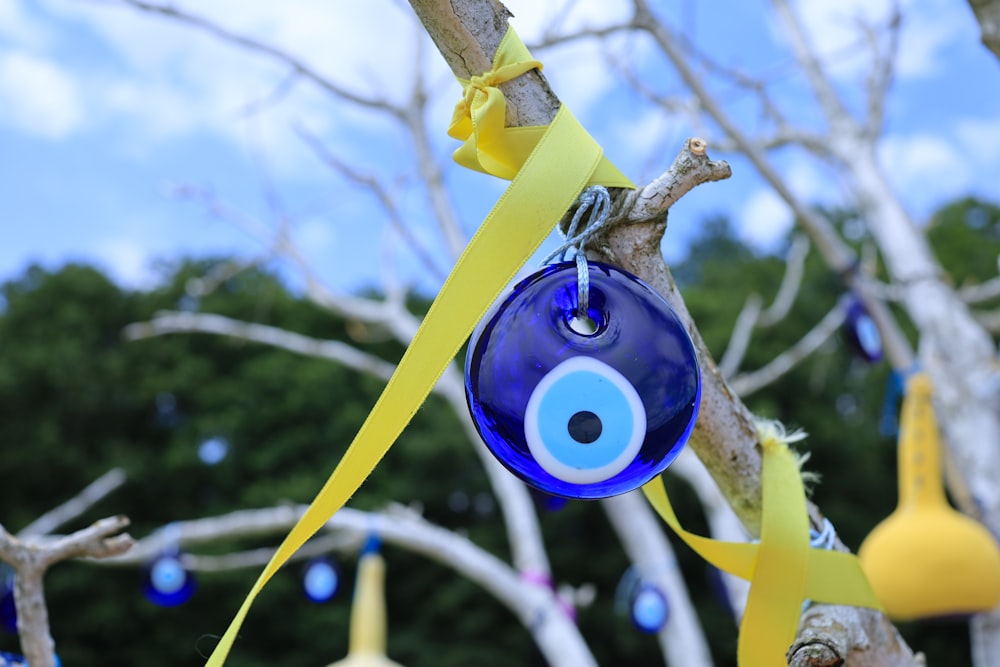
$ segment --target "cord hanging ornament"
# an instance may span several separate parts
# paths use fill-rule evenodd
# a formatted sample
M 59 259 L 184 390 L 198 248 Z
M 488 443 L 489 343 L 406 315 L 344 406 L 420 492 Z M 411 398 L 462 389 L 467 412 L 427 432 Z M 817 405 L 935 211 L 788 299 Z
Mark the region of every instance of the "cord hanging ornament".
M 546 266 L 520 282 L 498 302 L 473 334 L 466 360 L 466 392 L 470 410 L 481 437 L 498 460 L 526 483 L 546 493 L 570 498 L 600 498 L 625 493 L 644 484 L 668 467 L 688 439 L 697 414 L 701 385 L 694 347 L 681 321 L 666 301 L 639 278 L 613 266 L 587 260 L 582 246 L 607 221 L 610 199 L 604 187 L 584 191 L 564 242 L 548 259 L 574 254 L 574 259 Z M 578 229 L 587 210 L 591 213 L 583 230 Z

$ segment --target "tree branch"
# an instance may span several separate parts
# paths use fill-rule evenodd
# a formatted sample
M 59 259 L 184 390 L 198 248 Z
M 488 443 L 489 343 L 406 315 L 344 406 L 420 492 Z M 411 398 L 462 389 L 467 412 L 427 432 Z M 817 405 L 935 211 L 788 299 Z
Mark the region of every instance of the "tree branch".
M 125 471 L 120 468 L 110 470 L 86 487 L 78 494 L 64 503 L 37 518 L 19 532 L 17 536 L 22 539 L 51 533 L 59 527 L 75 519 L 83 514 L 105 497 L 123 485 L 126 479 Z
M 980 26 L 982 43 L 1000 59 L 1000 0 L 969 0 L 969 4 L 973 11 Z
M 101 520 L 68 536 L 56 538 L 33 536 L 23 540 L 14 537 L 0 525 L 0 560 L 14 568 L 14 597 L 22 652 L 31 667 L 55 667 L 55 652 L 44 594 L 44 576 L 47 569 L 56 562 L 76 557 L 106 558 L 122 554 L 130 548 L 134 542 L 128 534 L 116 534 L 129 524 L 127 517 L 117 516 Z
M 739 369 L 744 357 L 754 330 L 758 326 L 772 326 L 782 320 L 789 312 L 801 285 L 804 269 L 805 260 L 809 247 L 808 239 L 803 235 L 795 235 L 786 260 L 786 269 L 773 303 L 767 310 L 762 310 L 762 300 L 759 295 L 751 294 L 747 299 L 736 320 L 729 342 L 718 367 L 725 378 L 732 377 Z
M 532 634 L 546 659 L 552 665 L 595 666 L 592 656 L 551 590 L 546 587 L 526 581 L 507 564 L 456 533 L 432 524 L 406 508 L 394 506 L 384 512 L 374 514 L 344 507 L 328 520 L 326 529 L 347 532 L 358 542 L 374 532 L 384 541 L 423 555 L 447 566 L 476 583 L 510 609 Z M 145 562 L 170 545 L 190 547 L 220 539 L 285 533 L 294 525 L 305 511 L 307 507 L 289 505 L 257 510 L 244 510 L 213 518 L 176 522 L 138 542 L 134 552 L 105 562 L 109 565 L 131 566 Z
M 719 370 L 724 377 L 730 378 L 738 371 L 744 357 L 754 330 L 759 322 L 762 311 L 762 301 L 761 296 L 755 293 L 749 295 L 736 319 L 726 348 L 719 363 Z
M 314 69 L 296 57 L 279 48 L 231 31 L 204 17 L 191 13 L 172 4 L 161 4 L 139 0 L 118 0 L 123 4 L 138 10 L 163 17 L 207 33 L 225 42 L 265 56 L 290 68 L 295 75 L 312 82 L 322 89 L 339 99 L 367 108 L 384 110 L 399 116 L 403 112 L 384 99 L 369 98 L 348 90 L 320 74 Z
M 755 371 L 739 375 L 730 379 L 730 385 L 741 396 L 745 397 L 773 382 L 793 368 L 817 349 L 836 332 L 844 320 L 844 308 L 838 303 L 804 336 L 793 345 L 775 358 L 765 366 Z
M 297 132 L 304 142 L 323 163 L 349 181 L 371 192 L 386 214 L 390 224 L 408 244 L 409 248 L 428 271 L 438 280 L 444 282 L 448 272 L 441 268 L 427 247 L 411 230 L 400 214 L 395 198 L 390 191 L 378 178 L 371 174 L 363 174 L 336 156 L 315 136 L 302 127 L 298 127 Z
M 182 333 L 206 333 L 226 336 L 278 347 L 295 353 L 334 361 L 354 370 L 360 371 L 388 381 L 395 369 L 395 365 L 343 342 L 335 340 L 320 340 L 268 325 L 249 323 L 214 314 L 165 311 L 157 314 L 151 321 L 129 324 L 124 331 L 125 338 L 132 341 L 164 335 Z

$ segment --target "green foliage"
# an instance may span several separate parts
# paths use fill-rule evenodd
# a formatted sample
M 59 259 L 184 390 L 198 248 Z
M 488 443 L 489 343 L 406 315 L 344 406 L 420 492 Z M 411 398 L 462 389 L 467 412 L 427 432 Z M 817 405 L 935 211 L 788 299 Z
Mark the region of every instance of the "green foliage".
M 177 335 L 126 343 L 122 328 L 178 304 L 326 338 L 345 339 L 392 362 L 400 357 L 401 346 L 313 307 L 264 271 L 243 271 L 196 304 L 183 300 L 186 281 L 205 275 L 214 260 L 164 266 L 162 285 L 148 292 L 124 292 L 92 268 L 72 264 L 54 272 L 35 267 L 0 288 L 0 455 L 6 483 L 0 486 L 0 520 L 14 532 L 115 465 L 127 469 L 129 483 L 67 530 L 104 515 L 126 513 L 139 537 L 172 521 L 285 502 L 307 502 L 315 495 L 381 392 L 380 382 L 329 363 L 270 348 L 210 335 Z M 854 360 L 839 340 L 832 340 L 808 361 L 747 401 L 754 412 L 808 431 L 809 468 L 823 475 L 812 494 L 853 549 L 895 503 L 895 441 L 878 433 L 889 369 Z M 50 614 L 63 665 L 201 665 L 257 575 L 257 570 L 202 575 L 194 600 L 176 609 L 157 608 L 140 596 L 138 571 L 73 562 L 56 566 L 47 579 Z M 386 546 L 391 657 L 408 666 L 544 665 L 530 635 L 506 609 L 469 581 L 422 557 Z M 432 397 L 356 496 L 351 506 L 376 510 L 391 501 L 420 504 L 428 520 L 463 533 L 501 558 L 510 558 L 505 533 L 477 458 L 447 405 Z M 600 664 L 655 664 L 662 660 L 654 637 L 638 633 L 614 609 L 615 590 L 628 564 L 598 504 L 578 501 L 540 517 L 557 580 L 597 587 L 596 603 L 579 611 L 578 622 Z M 309 603 L 299 591 L 298 566 L 292 564 L 274 578 L 255 605 L 236 645 L 233 662 L 247 667 L 325 665 L 346 654 L 349 590 L 325 606 Z M 703 336 L 716 356 L 721 356 L 736 317 L 749 293 L 772 298 L 784 272 L 781 260 L 749 251 L 721 218 L 706 221 L 686 260 L 672 267 Z M 994 276 L 1000 244 L 1000 207 L 968 199 L 941 209 L 928 234 L 946 270 L 958 285 Z M 754 336 L 743 368 L 759 368 L 799 338 L 839 301 L 844 286 L 813 253 L 808 260 L 803 288 L 787 320 Z M 719 665 L 735 665 L 736 626 L 712 594 L 704 563 L 674 539 L 679 561 Z M 935 664 L 968 663 L 966 627 L 952 622 L 905 626 L 906 637 Z M 708 532 L 694 496 L 679 480 L 669 478 L 670 493 L 684 522 L 694 531 Z M 199 460 L 198 444 L 215 436 L 229 442 L 228 456 L 214 466 Z M 276 539 L 218 544 L 218 552 L 273 543 Z M 0 650 L 17 650 L 16 637 L 0 635 Z M 849 214 L 827 212 L 839 226 L 851 223 Z M 344 576 L 353 579 L 353 556 L 345 557 Z

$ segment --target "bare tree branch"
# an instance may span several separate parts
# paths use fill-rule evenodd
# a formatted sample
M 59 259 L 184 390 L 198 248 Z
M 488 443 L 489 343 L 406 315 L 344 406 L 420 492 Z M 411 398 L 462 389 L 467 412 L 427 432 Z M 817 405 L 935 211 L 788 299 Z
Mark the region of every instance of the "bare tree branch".
M 401 110 L 386 100 L 366 97 L 351 91 L 321 75 L 314 69 L 296 57 L 279 48 L 231 31 L 206 18 L 186 11 L 172 4 L 162 4 L 137 0 L 118 0 L 123 4 L 145 12 L 161 16 L 176 22 L 201 30 L 218 38 L 222 41 L 265 56 L 290 68 L 296 76 L 310 81 L 337 98 L 367 108 L 377 109 L 400 115 Z
M 969 4 L 973 10 L 980 26 L 982 43 L 1000 59 L 1000 0 L 969 0 Z
M 802 234 L 795 234 L 786 257 L 786 269 L 780 286 L 773 302 L 761 316 L 760 323 L 764 326 L 771 326 L 783 320 L 788 314 L 799 292 L 804 274 L 805 262 L 810 246 L 808 237 Z
M 706 85 L 685 59 L 674 36 L 662 22 L 657 21 L 645 0 L 633 0 L 635 11 L 635 25 L 648 33 L 676 70 L 685 84 L 699 100 L 704 110 L 729 138 L 737 149 L 744 153 L 765 180 L 790 207 L 799 223 L 808 234 L 831 268 L 841 274 L 857 291 L 880 330 L 887 355 L 896 367 L 905 368 L 912 364 L 914 353 L 887 308 L 867 291 L 864 277 L 855 271 L 856 261 L 854 254 L 835 232 L 830 224 L 795 195 L 759 146 L 746 135 L 726 112 Z
M 744 397 L 775 381 L 817 349 L 833 335 L 844 321 L 844 308 L 838 303 L 804 336 L 793 345 L 775 358 L 765 366 L 755 371 L 735 376 L 729 381 L 734 390 Z
M 774 301 L 766 311 L 762 309 L 762 300 L 759 295 L 751 294 L 747 299 L 735 322 L 729 343 L 719 364 L 719 369 L 726 378 L 731 377 L 739 370 L 755 328 L 773 326 L 785 318 L 789 312 L 799 290 L 804 272 L 805 259 L 809 248 L 808 238 L 803 235 L 795 235 L 786 259 L 786 269 Z
M 872 64 L 867 83 L 867 117 L 865 122 L 868 134 L 873 138 L 881 135 L 884 129 L 884 121 L 885 103 L 893 78 L 902 22 L 902 14 L 898 0 L 894 0 L 886 26 L 887 35 L 885 48 L 881 48 L 878 31 L 872 26 L 862 23 L 860 27 L 872 54 Z
M 548 662 L 553 665 L 597 665 L 550 588 L 527 581 L 508 565 L 465 538 L 429 522 L 410 510 L 395 506 L 384 512 L 373 513 L 347 508 L 340 509 L 327 523 L 328 530 L 348 532 L 357 540 L 374 533 L 386 542 L 411 550 L 448 566 L 483 588 L 511 610 L 531 633 Z M 307 507 L 290 505 L 256 510 L 244 510 L 214 518 L 177 522 L 138 542 L 134 552 L 105 562 L 111 565 L 133 565 L 145 562 L 170 545 L 190 547 L 224 538 L 280 534 L 288 531 L 305 511 Z
M 17 534 L 22 539 L 51 533 L 61 526 L 70 522 L 83 514 L 105 497 L 125 484 L 126 476 L 122 468 L 115 468 L 110 470 L 86 487 L 77 495 L 34 520 Z
M 958 289 L 958 295 L 966 304 L 975 304 L 994 299 L 1000 296 L 1000 276 L 991 279 L 983 283 L 964 286 Z
M 162 313 L 150 321 L 133 324 L 126 328 L 126 336 L 133 340 L 159 335 L 200 332 L 227 336 L 282 348 L 301 354 L 330 360 L 388 381 L 395 367 L 391 364 L 342 342 L 319 340 L 270 326 L 244 322 L 218 315 L 198 313 Z M 474 446 L 489 478 L 505 520 L 515 566 L 519 569 L 549 574 L 550 568 L 530 496 L 520 481 L 509 474 L 484 446 L 466 409 L 463 376 L 453 364 L 442 376 L 433 390 L 448 401 Z
M 117 534 L 129 524 L 127 517 L 115 516 L 101 520 L 68 536 L 53 538 L 34 535 L 22 540 L 10 534 L 0 524 L 0 560 L 14 568 L 14 597 L 22 652 L 31 667 L 55 667 L 54 641 L 51 636 L 48 612 L 45 601 L 43 580 L 46 570 L 55 563 L 70 558 L 81 557 L 106 558 L 119 555 L 127 551 L 134 542 L 128 534 Z
M 175 312 L 166 311 L 157 314 L 151 321 L 131 324 L 123 331 L 128 340 L 136 340 L 169 334 L 198 332 L 220 335 L 251 341 L 282 348 L 299 354 L 331 360 L 355 370 L 369 374 L 387 381 L 395 370 L 395 365 L 343 342 L 335 340 L 321 340 L 267 325 L 244 322 L 216 314 Z
M 727 179 L 731 176 L 731 169 L 725 161 L 710 159 L 706 153 L 707 143 L 701 138 L 690 138 L 664 174 L 643 187 L 626 192 L 612 212 L 617 224 L 632 224 L 657 220 L 665 218 L 670 207 L 685 194 L 700 184 Z
M 409 250 L 416 256 L 424 267 L 438 280 L 443 282 L 448 272 L 440 266 L 424 243 L 413 233 L 410 226 L 401 215 L 395 198 L 381 180 L 371 174 L 364 174 L 336 156 L 314 135 L 304 128 L 297 126 L 297 132 L 304 142 L 321 161 L 343 177 L 369 191 L 378 201 L 394 230 L 407 242 Z
M 178 189 L 178 194 L 202 204 L 210 214 L 219 219 L 230 223 L 259 242 L 274 253 L 287 259 L 301 274 L 305 282 L 306 294 L 309 299 L 322 308 L 346 318 L 384 325 L 391 330 L 397 338 L 408 341 L 418 328 L 418 321 L 398 303 L 384 302 L 332 292 L 318 277 L 298 247 L 288 235 L 279 232 L 277 236 L 267 227 L 224 202 L 211 191 L 190 185 Z
M 719 371 L 723 376 L 728 378 L 734 375 L 739 369 L 749 345 L 750 340 L 755 329 L 759 322 L 762 311 L 763 301 L 760 295 L 754 293 L 747 297 L 741 310 L 736 319 L 726 348 L 719 362 Z

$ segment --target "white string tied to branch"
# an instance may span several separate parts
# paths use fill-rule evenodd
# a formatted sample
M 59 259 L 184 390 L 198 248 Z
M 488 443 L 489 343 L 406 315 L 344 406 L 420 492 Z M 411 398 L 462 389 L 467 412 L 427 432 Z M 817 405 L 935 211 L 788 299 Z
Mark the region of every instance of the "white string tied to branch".
M 575 211 L 565 233 L 566 241 L 546 257 L 542 264 L 547 264 L 558 257 L 562 261 L 567 261 L 571 258 L 575 258 L 577 269 L 577 317 L 582 320 L 588 320 L 589 298 L 589 270 L 585 250 L 586 243 L 604 228 L 609 218 L 611 199 L 608 191 L 604 186 L 596 185 L 587 188 L 580 194 Z M 581 229 L 580 224 L 584 216 L 589 210 L 589 216 Z

